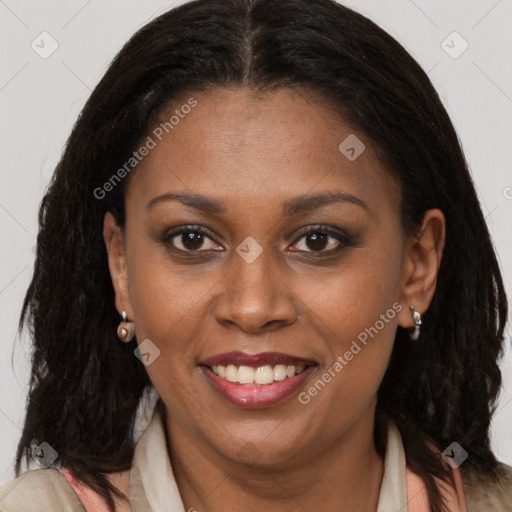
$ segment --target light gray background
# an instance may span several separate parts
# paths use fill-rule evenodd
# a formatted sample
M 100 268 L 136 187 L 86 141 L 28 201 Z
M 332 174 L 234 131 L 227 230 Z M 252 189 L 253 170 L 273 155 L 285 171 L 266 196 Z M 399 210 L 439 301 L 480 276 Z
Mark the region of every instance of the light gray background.
M 78 114 L 90 93 L 123 43 L 139 28 L 157 15 L 182 2 L 109 0 L 66 0 L 54 1 L 0 0 L 0 58 L 1 166 L 0 209 L 1 243 L 0 292 L 1 329 L 0 386 L 0 484 L 11 479 L 13 459 L 23 420 L 30 356 L 27 335 L 16 338 L 16 329 L 23 298 L 32 273 L 37 226 L 37 209 L 43 193 Z M 501 263 L 508 294 L 512 298 L 512 242 L 510 223 L 512 216 L 512 181 L 511 164 L 512 126 L 512 75 L 510 50 L 512 46 L 512 2 L 508 0 L 392 0 L 353 0 L 344 3 L 368 16 L 400 41 L 429 73 L 457 129 L 473 172 L 475 182 Z M 504 388 L 492 428 L 493 447 L 501 460 L 512 465 L 512 359 L 509 328 L 507 332 L 507 355 L 503 362 Z M 43 59 L 31 47 L 32 40 L 48 49 L 49 41 L 41 43 L 40 35 L 45 30 L 60 45 L 50 57 Z M 462 50 L 463 41 L 449 34 L 456 30 L 470 46 L 456 60 L 448 55 L 441 45 L 453 53 Z

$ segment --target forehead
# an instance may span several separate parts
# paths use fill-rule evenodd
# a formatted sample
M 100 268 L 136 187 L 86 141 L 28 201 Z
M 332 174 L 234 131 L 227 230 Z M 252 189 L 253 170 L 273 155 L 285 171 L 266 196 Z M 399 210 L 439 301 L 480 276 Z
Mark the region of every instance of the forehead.
M 379 160 L 372 144 L 363 134 L 347 125 L 320 96 L 311 91 L 280 89 L 264 95 L 258 95 L 247 89 L 216 88 L 205 92 L 184 95 L 161 113 L 158 120 L 148 134 L 154 144 L 138 165 L 130 180 L 127 201 L 131 198 L 147 202 L 158 195 L 179 190 L 213 196 L 233 206 L 261 205 L 262 199 L 269 205 L 274 202 L 281 204 L 285 197 L 330 190 L 364 197 L 366 202 L 376 205 L 384 201 L 396 209 L 399 202 L 399 186 Z

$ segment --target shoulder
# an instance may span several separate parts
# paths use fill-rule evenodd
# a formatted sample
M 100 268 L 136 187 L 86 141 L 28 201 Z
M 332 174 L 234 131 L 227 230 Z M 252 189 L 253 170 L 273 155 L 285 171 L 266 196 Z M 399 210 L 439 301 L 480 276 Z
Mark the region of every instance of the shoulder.
M 486 474 L 475 472 L 467 472 L 462 473 L 462 478 L 467 505 L 467 512 L 478 512 L 482 511 L 491 512 L 512 512 L 512 467 L 502 463 L 500 463 L 494 474 Z
M 86 512 L 71 486 L 63 475 L 56 469 L 35 469 L 27 471 L 0 487 L 0 512 Z

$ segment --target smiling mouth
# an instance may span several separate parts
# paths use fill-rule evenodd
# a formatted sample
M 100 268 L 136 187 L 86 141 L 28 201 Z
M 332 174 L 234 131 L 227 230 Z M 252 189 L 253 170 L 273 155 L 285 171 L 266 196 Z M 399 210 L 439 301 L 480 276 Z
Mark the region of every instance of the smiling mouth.
M 314 361 L 282 353 L 270 352 L 255 354 L 249 354 L 242 352 L 231 352 L 210 357 L 202 361 L 199 365 L 208 381 L 216 391 L 233 404 L 245 408 L 258 408 L 274 406 L 295 394 L 302 384 L 315 369 L 318 365 Z

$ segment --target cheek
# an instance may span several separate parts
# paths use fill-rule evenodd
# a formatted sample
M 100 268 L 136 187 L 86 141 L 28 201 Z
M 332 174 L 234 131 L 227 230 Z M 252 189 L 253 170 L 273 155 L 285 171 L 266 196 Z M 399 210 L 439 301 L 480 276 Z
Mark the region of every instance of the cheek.
M 157 371 L 164 361 L 167 368 L 172 365 L 174 373 L 184 373 L 195 367 L 195 360 L 197 349 L 190 340 L 198 339 L 199 329 L 204 329 L 205 308 L 208 301 L 208 291 L 213 289 L 216 283 L 212 272 L 196 272 L 192 266 L 178 267 L 172 263 L 165 249 L 155 248 L 154 244 L 147 244 L 145 248 L 142 242 L 128 251 L 128 277 L 130 300 L 133 309 L 136 332 L 139 343 L 146 338 L 156 344 L 161 353 L 159 359 L 146 368 L 149 373 Z
M 320 284 L 309 283 L 310 297 L 308 304 L 311 310 L 310 318 L 317 324 L 317 329 L 322 332 L 322 352 L 329 355 L 313 381 L 316 385 L 306 391 L 310 397 L 318 402 L 318 407 L 327 406 L 345 414 L 351 409 L 364 408 L 374 396 L 386 369 L 392 349 L 397 325 L 397 314 L 404 306 L 399 303 L 400 271 L 399 244 L 392 253 L 388 247 L 379 250 L 376 246 L 357 250 L 357 255 Z M 325 386 L 319 381 L 328 382 Z
M 396 324 L 396 311 L 391 308 L 399 297 L 401 271 L 400 267 L 399 248 L 395 247 L 393 253 L 389 249 L 381 250 L 375 247 L 355 249 L 351 256 L 336 269 L 316 280 L 315 276 L 301 280 L 300 293 L 311 312 L 311 318 L 324 328 L 325 332 L 329 334 L 331 348 L 337 352 L 343 351 L 350 342 L 378 322 L 378 330 L 383 332 L 383 336 L 392 337 L 392 333 L 388 333 L 390 324 Z M 383 321 L 380 315 L 385 315 Z
M 309 418 L 310 428 L 313 433 L 317 417 L 325 418 L 324 434 L 328 437 L 346 428 L 372 406 L 376 399 L 377 392 L 388 365 L 393 346 L 396 329 L 396 315 L 401 306 L 399 302 L 391 302 L 362 295 L 358 300 L 334 303 L 324 315 L 323 322 L 329 322 L 329 332 L 337 334 L 324 337 L 323 353 L 329 355 L 311 378 L 307 387 L 299 397 L 300 403 L 310 412 L 303 417 Z
M 133 309 L 138 344 L 148 339 L 158 348 L 158 356 L 145 368 L 153 384 L 170 410 L 175 411 L 189 410 L 188 414 L 192 414 L 196 400 L 190 400 L 194 393 L 195 379 L 189 378 L 199 371 L 196 365 L 198 347 L 193 341 L 201 338 L 201 331 L 205 326 L 204 304 L 208 296 L 206 292 L 214 286 L 210 274 L 206 273 L 201 277 L 194 276 L 191 270 L 176 270 L 165 256 L 158 255 L 156 250 L 146 252 L 139 249 L 132 255 L 137 261 L 128 271 L 131 301 Z

